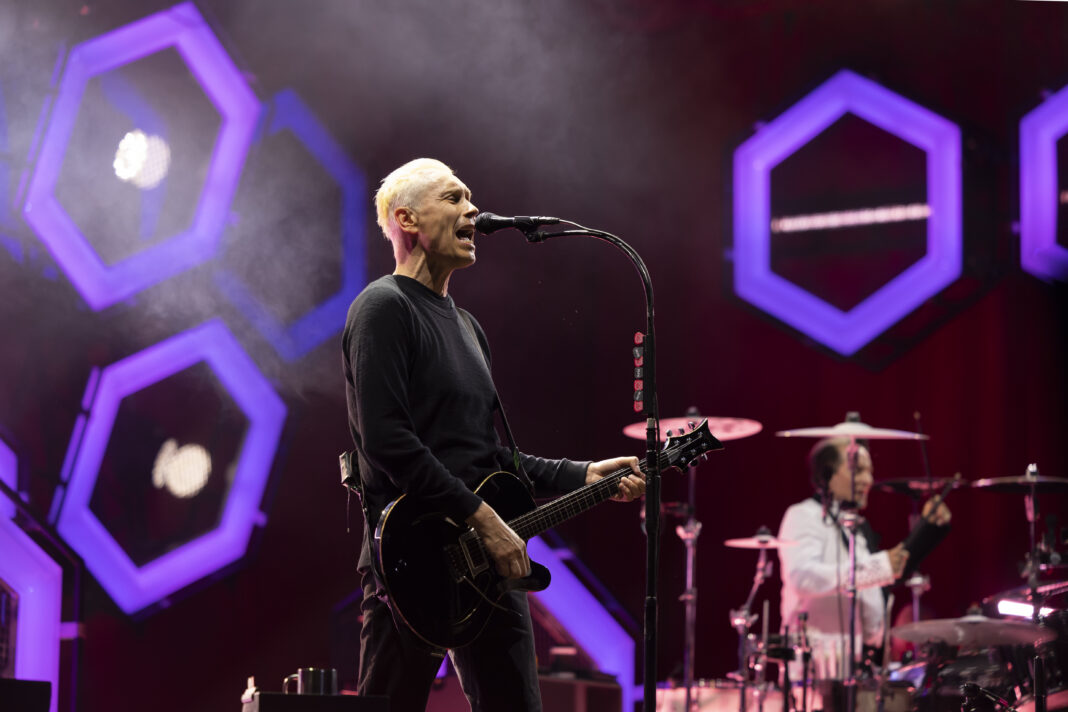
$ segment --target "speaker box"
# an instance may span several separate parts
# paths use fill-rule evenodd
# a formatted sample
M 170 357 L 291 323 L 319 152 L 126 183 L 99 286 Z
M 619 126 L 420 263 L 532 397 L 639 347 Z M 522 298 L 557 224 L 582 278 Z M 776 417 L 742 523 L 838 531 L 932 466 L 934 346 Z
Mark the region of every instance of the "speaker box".
M 390 712 L 388 698 L 379 696 L 333 695 L 302 695 L 271 692 L 256 692 L 251 702 L 243 702 L 242 712 Z
M 0 709 L 22 712 L 48 712 L 51 699 L 51 683 L 47 681 L 34 681 L 0 678 Z

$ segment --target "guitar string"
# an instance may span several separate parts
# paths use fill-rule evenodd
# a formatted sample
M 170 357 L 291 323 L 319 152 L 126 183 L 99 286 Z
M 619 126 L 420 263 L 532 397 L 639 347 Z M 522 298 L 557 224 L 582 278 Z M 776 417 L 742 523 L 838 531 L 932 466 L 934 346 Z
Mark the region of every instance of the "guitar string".
M 530 536 L 540 531 L 567 520 L 585 511 L 590 507 L 610 499 L 618 490 L 618 482 L 632 470 L 628 468 L 622 468 L 585 487 L 563 496 L 545 506 L 526 513 L 509 522 L 510 526 L 526 540 L 524 532 L 533 526 Z M 664 451 L 657 455 L 662 464 L 671 460 L 676 452 Z M 644 460 L 638 466 L 644 472 L 648 462 Z

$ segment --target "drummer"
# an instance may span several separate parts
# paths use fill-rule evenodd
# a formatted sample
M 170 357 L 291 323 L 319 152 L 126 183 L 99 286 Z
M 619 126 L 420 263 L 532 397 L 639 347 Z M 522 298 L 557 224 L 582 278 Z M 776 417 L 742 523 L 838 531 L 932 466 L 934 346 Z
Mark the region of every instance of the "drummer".
M 788 508 L 781 522 L 779 533 L 780 539 L 796 541 L 797 545 L 779 549 L 782 582 L 781 615 L 783 624 L 795 633 L 799 632 L 798 612 L 807 611 L 807 632 L 812 650 L 812 666 L 808 670 L 810 679 L 844 679 L 847 675 L 849 615 L 849 553 L 846 535 L 840 520 L 843 509 L 852 506 L 863 511 L 873 482 L 872 460 L 865 443 L 844 438 L 829 438 L 817 442 L 807 458 L 815 495 Z M 865 519 L 860 519 L 857 529 L 856 557 L 857 616 L 855 650 L 859 653 L 863 644 L 878 647 L 882 642 L 885 601 L 881 587 L 890 585 L 904 573 L 909 554 L 903 543 L 886 550 L 878 550 L 878 539 Z M 928 500 L 921 513 L 928 522 L 941 527 L 949 525 L 951 513 L 944 503 Z M 794 679 L 800 679 L 801 669 L 791 670 Z M 851 472 L 851 465 L 855 467 L 855 478 Z

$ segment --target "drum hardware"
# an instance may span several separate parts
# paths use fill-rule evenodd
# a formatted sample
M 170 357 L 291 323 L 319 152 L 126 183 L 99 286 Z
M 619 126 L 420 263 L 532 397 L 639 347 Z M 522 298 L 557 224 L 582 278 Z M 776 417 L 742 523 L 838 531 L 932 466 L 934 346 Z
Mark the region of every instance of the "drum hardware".
M 683 681 L 685 689 L 685 711 L 690 712 L 694 703 L 692 691 L 694 683 L 694 659 L 696 627 L 696 608 L 697 592 L 695 572 L 696 566 L 696 546 L 702 525 L 695 517 L 696 491 L 696 465 L 688 467 L 688 504 L 678 504 L 668 503 L 663 512 L 686 518 L 686 522 L 676 527 L 676 532 L 686 548 L 686 588 L 679 598 L 685 605 L 685 638 L 683 658 Z M 763 426 L 757 421 L 743 418 L 719 417 L 706 418 L 710 431 L 720 434 L 716 437 L 722 441 L 744 438 L 760 432 Z M 673 430 L 680 432 L 690 429 L 701 419 L 696 408 L 691 407 L 685 417 L 661 419 L 665 440 Z M 644 421 L 626 426 L 623 433 L 629 437 L 644 440 L 646 436 L 646 423 Z M 741 696 L 743 708 L 745 703 L 744 687 Z
M 779 540 L 772 536 L 768 528 L 761 526 L 755 537 L 744 539 L 727 539 L 723 545 L 733 548 L 756 548 L 759 552 L 753 582 L 746 600 L 741 607 L 729 611 L 729 619 L 738 636 L 738 670 L 728 676 L 740 682 L 742 691 L 739 697 L 739 712 L 746 712 L 746 689 L 749 675 L 748 671 L 750 654 L 749 646 L 750 636 L 749 631 L 752 625 L 756 621 L 757 615 L 750 612 L 757 591 L 771 573 L 773 563 L 767 559 L 767 550 L 784 545 Z M 764 622 L 764 635 L 760 647 L 766 652 L 767 632 L 767 601 L 765 601 Z M 758 669 L 762 671 L 763 665 L 758 662 Z
M 1038 504 L 1037 497 L 1038 493 L 1068 492 L 1068 478 L 1041 476 L 1035 463 L 1027 465 L 1025 475 L 1018 477 L 1007 477 L 983 479 L 973 483 L 972 487 L 999 492 L 1006 492 L 1024 495 L 1025 514 L 1029 525 L 1030 548 L 1021 575 L 1026 578 L 1032 601 L 1038 600 L 1038 576 L 1042 566 L 1040 558 L 1040 548 L 1036 533 L 1036 527 L 1038 516 Z M 1032 621 L 1037 625 L 1040 615 L 1040 606 L 1034 605 L 1032 609 Z
M 915 571 L 903 584 L 910 589 L 912 597 L 912 612 L 913 622 L 918 622 L 920 619 L 920 599 L 923 593 L 925 593 L 931 589 L 930 577 Z
M 688 480 L 688 498 L 686 503 L 667 503 L 661 505 L 661 512 L 686 519 L 684 523 L 676 526 L 676 532 L 686 548 L 686 563 L 685 588 L 679 599 L 685 605 L 685 630 L 683 658 L 683 684 L 685 688 L 684 711 L 691 712 L 694 707 L 694 655 L 696 644 L 696 617 L 697 595 L 696 572 L 696 548 L 702 524 L 696 518 L 696 464 L 692 464 L 687 468 Z M 743 418 L 721 417 L 702 418 L 708 422 L 709 430 L 721 441 L 740 439 L 759 433 L 763 427 L 758 421 Z M 672 432 L 685 432 L 693 429 L 702 417 L 696 407 L 691 407 L 683 418 L 661 418 L 662 441 L 671 436 Z M 625 427 L 623 431 L 626 436 L 641 440 L 646 440 L 646 422 L 642 421 Z M 744 712 L 745 700 L 745 690 L 743 685 L 740 703 Z
M 983 708 L 978 704 L 980 697 L 984 698 L 990 702 L 1001 707 L 1009 712 L 1017 712 L 1017 709 L 1009 702 L 993 692 L 974 683 L 963 683 L 960 688 L 964 699 L 961 705 L 961 712 L 984 712 Z

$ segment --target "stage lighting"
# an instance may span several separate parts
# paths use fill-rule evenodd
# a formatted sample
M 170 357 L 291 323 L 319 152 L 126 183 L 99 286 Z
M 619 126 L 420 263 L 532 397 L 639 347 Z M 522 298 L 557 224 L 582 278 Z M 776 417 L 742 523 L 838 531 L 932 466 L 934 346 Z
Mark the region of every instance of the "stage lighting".
M 771 233 L 782 233 L 824 230 L 912 221 L 925 219 L 930 216 L 930 207 L 925 204 L 910 204 L 886 206 L 855 210 L 836 211 L 803 215 L 787 216 L 771 219 Z
M 1060 188 L 1059 181 L 1065 170 L 1059 163 L 1066 159 L 1064 138 L 1068 129 L 1068 87 L 1063 87 L 1022 118 L 1019 125 L 1020 215 L 1020 263 L 1024 270 L 1042 279 L 1068 281 L 1068 247 L 1058 237 L 1059 225 L 1066 217 L 1063 208 L 1065 191 Z
M 1024 602 L 1006 599 L 998 602 L 998 614 L 1026 618 L 1032 618 L 1034 609 L 1031 604 Z M 1040 610 L 1040 616 L 1049 616 L 1054 610 L 1048 607 L 1042 607 Z
M 133 183 L 137 187 L 147 190 L 157 187 L 166 176 L 170 165 L 170 148 L 162 138 L 156 135 L 148 136 L 139 129 L 126 134 L 120 142 L 115 155 L 113 166 L 116 175 L 121 181 Z
M 122 609 L 133 614 L 243 557 L 255 526 L 266 523 L 260 506 L 286 412 L 283 402 L 221 321 L 213 320 L 105 367 L 87 388 L 85 425 L 72 439 L 67 460 L 71 463 L 56 529 L 83 558 L 87 567 Z
M 759 127 L 754 135 L 740 146 L 734 153 L 734 289 L 739 297 L 841 354 L 849 357 L 958 278 L 962 268 L 961 152 L 960 130 L 955 124 L 873 82 L 844 69 L 773 120 Z M 924 152 L 926 197 L 929 214 L 926 220 L 926 253 L 870 294 L 843 309 L 777 273 L 772 263 L 772 170 L 848 115 L 908 144 Z
M 234 205 L 241 218 L 228 230 L 227 243 L 215 275 L 220 291 L 229 299 L 287 362 L 299 359 L 340 331 L 352 300 L 366 284 L 365 227 L 367 183 L 363 173 L 295 91 L 288 89 L 278 92 L 266 107 L 263 128 Z M 274 257 L 268 261 L 261 259 L 265 251 Z
M 185 2 L 75 46 L 69 54 L 23 205 L 23 215 L 90 307 L 98 311 L 215 256 L 221 231 L 230 215 L 230 201 L 238 183 L 260 111 L 260 103 L 193 3 Z M 101 172 L 116 158 L 132 187 L 142 189 L 132 196 L 126 185 L 101 180 Z M 145 134 L 144 145 L 135 137 L 114 155 L 124 136 L 139 131 Z
M 51 712 L 57 711 L 62 593 L 62 569 L 14 521 L 0 515 L 0 627 L 0 676 L 49 681 L 52 685 Z M 0 700 L 0 708 L 5 708 Z
M 194 497 L 204 489 L 212 472 L 211 456 L 203 446 L 196 444 L 188 444 L 178 447 L 175 439 L 171 438 L 164 443 L 156 457 L 152 470 L 152 483 L 158 489 L 166 488 L 173 496 L 183 499 Z

